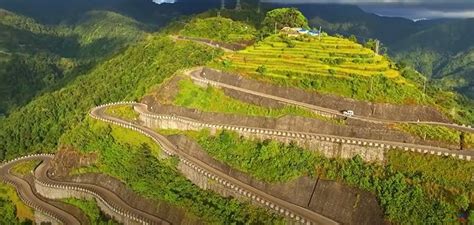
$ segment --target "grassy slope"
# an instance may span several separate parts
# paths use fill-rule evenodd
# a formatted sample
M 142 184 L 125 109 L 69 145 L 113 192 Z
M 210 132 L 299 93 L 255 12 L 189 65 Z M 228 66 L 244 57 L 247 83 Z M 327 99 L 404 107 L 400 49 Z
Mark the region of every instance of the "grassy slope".
M 431 125 L 413 124 L 399 124 L 394 126 L 395 128 L 408 133 L 416 136 L 422 139 L 432 140 L 439 141 L 451 144 L 459 144 L 460 142 L 461 134 L 458 130 L 444 127 L 442 126 Z M 468 132 L 464 134 L 464 148 L 474 149 L 474 133 L 468 133 Z
M 278 118 L 287 115 L 302 116 L 337 122 L 336 120 L 331 120 L 327 118 L 298 107 L 290 106 L 286 106 L 281 108 L 275 109 L 268 108 L 243 102 L 228 96 L 221 90 L 211 87 L 205 89 L 196 85 L 189 79 L 180 80 L 179 87 L 179 92 L 174 101 L 175 105 L 197 109 L 208 112 L 212 112 L 231 113 L 245 115 L 270 117 Z
M 245 223 L 254 224 L 271 223 L 281 224 L 280 219 L 264 210 L 245 203 L 241 203 L 234 199 L 224 198 L 210 191 L 204 191 L 195 186 L 181 175 L 176 168 L 177 160 L 173 158 L 165 160 L 157 160 L 156 144 L 150 145 L 149 141 L 142 142 L 140 137 L 147 138 L 140 134 L 127 129 L 114 126 L 110 126 L 105 123 L 87 120 L 76 129 L 63 137 L 62 143 L 71 144 L 82 151 L 89 152 L 94 151 L 99 153 L 100 157 L 95 167 L 89 169 L 94 172 L 102 172 L 118 178 L 126 183 L 135 192 L 147 198 L 161 200 L 185 208 L 191 217 L 197 216 L 211 223 L 220 224 Z M 83 173 L 89 170 L 85 167 Z
M 118 105 L 120 106 L 112 106 L 106 109 L 106 113 L 112 116 L 118 117 L 131 121 L 136 120 L 140 114 L 135 111 L 134 110 L 132 106 L 122 106 Z
M 39 165 L 40 161 L 38 160 L 32 160 L 24 162 L 23 162 L 16 165 L 12 168 L 12 171 L 17 174 L 21 175 L 25 175 L 30 173 Z

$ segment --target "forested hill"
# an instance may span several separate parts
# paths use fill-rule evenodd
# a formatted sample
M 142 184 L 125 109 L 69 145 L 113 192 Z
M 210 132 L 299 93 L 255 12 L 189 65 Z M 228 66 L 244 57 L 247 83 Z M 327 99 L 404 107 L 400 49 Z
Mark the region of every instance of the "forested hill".
M 115 12 L 134 19 L 143 23 L 164 26 L 172 19 L 184 15 L 188 15 L 205 11 L 211 8 L 220 7 L 220 0 L 193 0 L 181 0 L 174 4 L 165 4 L 157 5 L 151 0 L 69 0 L 20 0 L 0 0 L 0 7 L 35 19 L 46 24 L 56 24 L 73 21 L 80 17 L 85 13 L 92 10 L 98 10 Z
M 436 79 L 441 79 L 443 86 L 452 87 L 459 90 L 463 93 L 474 99 L 474 78 L 472 75 L 474 71 L 474 19 L 467 19 L 463 20 L 455 20 L 439 24 L 411 35 L 407 38 L 390 47 L 395 51 L 395 55 L 400 59 L 405 59 L 415 65 L 417 69 L 423 73 Z
M 303 5 L 293 5 L 300 9 L 309 20 L 310 25 L 317 27 L 322 26 L 323 30 L 330 33 L 338 33 L 347 36 L 354 34 L 360 38 L 377 38 L 388 44 L 394 43 L 406 37 L 423 29 L 428 24 L 416 23 L 408 19 L 392 17 L 383 17 L 373 14 L 365 12 L 357 6 L 351 5 L 329 4 L 305 4 Z
M 67 25 L 50 26 L 41 24 L 33 19 L 1 9 L 0 11 L 0 114 L 7 114 L 15 108 L 26 104 L 34 97 L 46 92 L 61 88 L 77 76 L 91 68 L 96 64 L 119 51 L 129 44 L 135 42 L 142 37 L 149 28 L 130 18 L 115 13 L 104 11 L 91 11 L 84 14 L 74 23 Z

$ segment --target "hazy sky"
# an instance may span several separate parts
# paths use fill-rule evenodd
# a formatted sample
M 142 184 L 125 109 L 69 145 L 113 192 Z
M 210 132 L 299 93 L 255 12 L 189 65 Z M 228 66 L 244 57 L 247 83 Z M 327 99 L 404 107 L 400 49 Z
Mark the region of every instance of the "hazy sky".
M 383 16 L 399 17 L 403 17 L 415 20 L 422 19 L 451 18 L 474 18 L 474 0 L 260 0 L 263 2 L 290 4 L 307 3 L 325 3 L 354 4 L 360 6 L 363 10 Z M 151 0 L 154 2 L 159 4 L 164 3 L 173 3 L 180 0 Z
M 174 3 L 177 1 L 175 0 L 154 0 L 152 1 L 158 4 L 167 3 Z
M 363 10 L 383 16 L 388 16 L 403 17 L 411 19 L 424 19 L 447 18 L 474 18 L 474 0 L 290 0 L 262 0 L 263 2 L 284 3 L 329 3 L 352 4 L 359 5 Z
M 290 3 L 349 3 L 353 4 L 366 3 L 395 3 L 414 4 L 427 3 L 432 4 L 445 3 L 443 4 L 460 3 L 469 3 L 474 4 L 474 0 L 289 0 L 262 0 L 262 2 L 276 2 L 289 4 Z

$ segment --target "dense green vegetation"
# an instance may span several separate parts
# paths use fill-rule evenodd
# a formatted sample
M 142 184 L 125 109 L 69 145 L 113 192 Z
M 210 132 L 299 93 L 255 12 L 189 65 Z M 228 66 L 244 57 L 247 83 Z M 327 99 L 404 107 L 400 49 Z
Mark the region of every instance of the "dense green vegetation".
M 18 196 L 15 190 L 12 186 L 0 182 L 0 224 L 22 225 L 27 224 L 33 224 L 31 222 L 34 218 L 33 210 L 29 207 L 24 204 Z
M 85 152 L 96 152 L 100 155 L 98 163 L 90 171 L 106 173 L 123 181 L 135 192 L 147 198 L 165 201 L 187 209 L 190 213 L 211 223 L 220 224 L 281 224 L 280 218 L 267 212 L 261 208 L 257 208 L 246 203 L 241 203 L 234 199 L 224 198 L 210 191 L 201 190 L 180 174 L 176 167 L 178 161 L 174 158 L 163 160 L 158 160 L 158 152 L 145 142 L 141 143 L 136 142 L 134 137 L 143 136 L 139 133 L 89 119 L 63 137 L 62 143 L 71 145 Z M 124 136 L 128 135 L 129 139 L 123 140 Z
M 266 16 L 262 23 L 262 29 L 267 33 L 274 33 L 276 28 L 279 32 L 279 30 L 285 27 L 292 27 L 309 28 L 308 24 L 308 20 L 306 18 L 298 9 L 294 8 L 279 8 L 270 11 L 266 13 Z
M 64 202 L 72 205 L 81 209 L 84 214 L 86 214 L 89 220 L 90 224 L 97 225 L 116 225 L 120 224 L 110 219 L 105 215 L 101 212 L 95 201 L 96 200 L 89 200 L 75 199 L 69 198 L 71 199 L 67 199 L 61 200 Z
M 292 144 L 288 145 L 271 140 L 259 141 L 254 141 L 242 138 L 236 133 L 226 131 L 222 131 L 213 137 L 205 130 L 193 135 L 200 145 L 211 155 L 217 159 L 226 163 L 261 180 L 272 182 L 278 182 L 287 181 L 305 175 L 314 174 L 314 167 L 316 160 L 316 156 L 309 151 L 305 151 L 298 147 Z
M 256 31 L 254 27 L 248 24 L 232 20 L 227 18 L 221 17 L 211 17 L 209 18 L 205 18 L 203 19 L 197 18 L 191 21 L 185 25 L 183 30 L 181 30 L 180 35 L 191 37 L 205 38 L 207 39 L 229 43 L 235 43 L 253 41 Z
M 36 96 L 46 92 L 50 92 L 65 85 L 79 75 L 83 74 L 99 62 L 122 49 L 127 45 L 140 39 L 144 36 L 145 27 L 132 19 L 110 12 L 93 11 L 83 15 L 75 24 L 56 26 L 45 26 L 31 19 L 0 9 L 0 53 L 0 80 L 0 114 L 7 114 L 17 107 L 25 105 Z
M 454 224 L 459 211 L 469 210 L 469 205 L 474 203 L 474 188 L 471 176 L 474 172 L 474 163 L 450 158 L 445 158 L 393 150 L 388 153 L 387 165 L 364 163 L 361 158 L 357 156 L 350 160 L 336 159 L 329 159 L 319 154 L 296 146 L 292 144 L 287 145 L 271 141 L 261 141 L 244 139 L 235 133 L 227 131 L 218 132 L 214 137 L 205 131 L 195 132 L 165 131 L 169 134 L 185 134 L 196 141 L 212 156 L 231 166 L 248 173 L 257 178 L 267 181 L 287 181 L 302 175 L 319 176 L 326 179 L 337 180 L 352 186 L 375 193 L 388 219 L 397 224 Z
M 143 41 L 131 47 L 122 53 L 101 64 L 72 82 L 60 90 L 42 95 L 26 106 L 13 113 L 8 117 L 0 120 L 0 159 L 11 158 L 28 152 L 43 151 L 52 151 L 57 145 L 59 137 L 64 133 L 73 128 L 84 118 L 92 107 L 99 104 L 127 99 L 132 100 L 144 95 L 151 86 L 158 84 L 165 78 L 170 76 L 179 69 L 200 65 L 211 59 L 213 55 L 218 55 L 220 51 L 197 44 L 186 42 L 175 43 L 167 37 L 159 36 L 149 36 Z
M 0 9 L 0 96 L 0 156 L 0 160 L 32 152 L 53 151 L 59 143 L 70 144 L 82 151 L 100 153 L 100 159 L 95 166 L 77 169 L 74 173 L 103 172 L 120 179 L 136 192 L 148 198 L 165 201 L 189 210 L 190 217 L 200 217 L 211 223 L 280 223 L 280 219 L 252 206 L 199 189 L 179 174 L 176 168 L 176 159 L 158 160 L 159 147 L 146 137 L 123 129 L 84 119 L 89 109 L 98 104 L 122 100 L 135 100 L 179 69 L 205 64 L 222 52 L 188 42 L 174 42 L 164 36 L 144 34 L 149 28 L 133 20 L 114 13 L 95 11 L 90 12 L 73 22 L 55 26 L 45 26 L 30 19 Z M 206 13 L 182 26 L 181 35 L 206 38 L 224 42 L 248 41 L 259 35 L 261 41 L 243 51 L 227 55 L 211 64 L 225 70 L 237 71 L 248 76 L 282 85 L 369 101 L 408 104 L 431 104 L 439 106 L 454 119 L 468 123 L 474 121 L 474 104 L 445 89 L 455 87 L 470 95 L 472 80 L 468 75 L 472 68 L 471 51 L 466 44 L 446 54 L 452 40 L 461 37 L 462 43 L 470 43 L 472 35 L 455 32 L 445 26 L 439 29 L 455 35 L 444 35 L 439 45 L 430 42 L 420 45 L 428 36 L 439 37 L 437 30 L 418 34 L 411 39 L 419 43 L 409 52 L 396 55 L 408 61 L 397 64 L 351 40 L 339 37 L 323 36 L 321 40 L 304 36 L 295 38 L 275 35 L 265 39 L 253 27 L 261 28 L 268 34 L 284 26 L 308 28 L 306 18 L 295 9 L 280 9 L 269 12 L 263 23 L 260 15 L 251 10 L 239 12 L 227 10 L 218 12 L 223 16 L 246 22 L 238 22 L 223 18 L 205 18 L 218 11 Z M 331 160 L 293 145 L 286 145 L 272 141 L 257 141 L 240 138 L 236 133 L 224 131 L 214 136 L 204 132 L 186 132 L 216 158 L 259 179 L 272 182 L 288 181 L 302 175 L 319 176 L 340 181 L 376 194 L 389 220 L 396 223 L 411 224 L 453 224 L 458 211 L 472 211 L 474 191 L 472 179 L 474 167 L 472 162 L 393 151 L 389 152 L 386 166 L 364 163 L 357 157 L 350 160 Z M 185 80 L 174 104 L 209 111 L 275 117 L 288 114 L 292 115 L 313 116 L 307 111 L 291 107 L 275 110 L 244 103 L 228 97 L 222 91 L 213 88 L 201 89 Z M 22 218 L 32 218 L 31 209 L 23 205 L 11 188 L 7 190 L 0 185 L 0 216 L 0 224 L 19 224 Z M 460 137 L 456 131 L 430 126 L 402 126 L 401 129 L 424 138 L 456 143 Z M 99 224 L 103 222 L 93 202 L 72 200 L 72 204 L 82 207 L 93 221 Z M 423 90 L 425 78 L 405 65 L 411 65 L 437 78 L 447 75 L 440 85 L 427 82 L 426 95 Z M 136 116 L 128 107 L 108 109 L 108 114 L 133 120 Z M 20 165 L 18 173 L 28 173 L 35 163 Z M 464 135 L 464 143 L 472 146 L 473 137 Z
M 193 108 L 208 112 L 214 112 L 229 113 L 245 115 L 256 116 L 273 117 L 275 118 L 287 115 L 301 116 L 336 122 L 341 122 L 336 120 L 332 120 L 326 117 L 321 116 L 305 109 L 294 106 L 285 106 L 281 108 L 268 108 L 243 102 L 226 95 L 222 90 L 212 87 L 202 88 L 196 85 L 190 79 L 182 79 L 179 84 L 179 93 L 175 98 L 173 103 L 176 105 L 186 107 Z
M 446 158 L 434 156 L 417 154 L 418 153 L 410 153 L 399 151 L 390 151 L 387 155 L 389 164 L 394 170 L 399 171 L 416 180 L 421 178 L 421 181 L 425 181 L 424 188 L 426 188 L 428 193 L 436 198 L 447 199 L 454 199 L 459 196 L 467 197 L 467 198 L 471 205 L 474 201 L 474 184 L 472 181 L 472 176 L 474 169 L 474 163 L 470 162 L 461 161 L 451 158 Z
M 455 129 L 448 128 L 443 126 L 432 125 L 414 124 L 399 124 L 394 127 L 401 130 L 417 136 L 425 140 L 432 140 L 444 142 L 457 145 L 460 145 L 462 141 L 464 149 L 470 148 L 470 149 L 474 148 L 474 133 L 467 132 L 463 134 L 463 133 Z
M 17 174 L 21 175 L 25 175 L 30 173 L 39 165 L 40 161 L 38 160 L 29 160 L 31 161 L 27 161 L 19 163 L 12 168 L 12 171 Z

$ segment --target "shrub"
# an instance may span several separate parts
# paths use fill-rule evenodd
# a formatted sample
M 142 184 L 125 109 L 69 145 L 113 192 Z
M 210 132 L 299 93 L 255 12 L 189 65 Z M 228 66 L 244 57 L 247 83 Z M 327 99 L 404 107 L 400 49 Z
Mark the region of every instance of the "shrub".
M 266 66 L 265 65 L 261 65 L 257 68 L 256 72 L 257 72 L 262 75 L 266 74 L 267 70 Z

